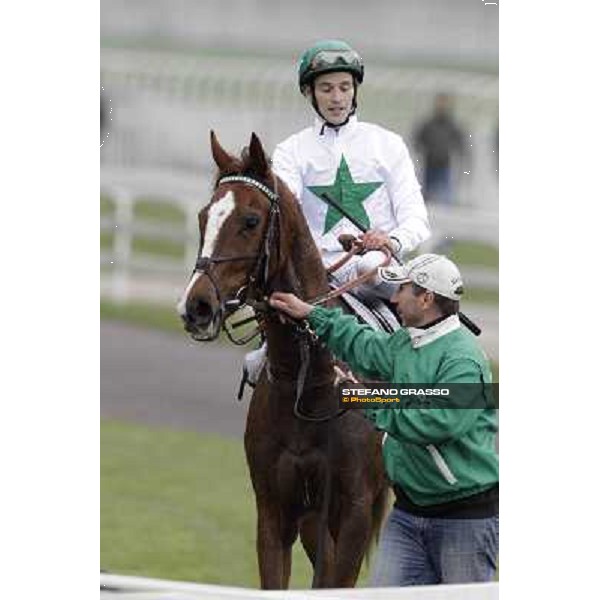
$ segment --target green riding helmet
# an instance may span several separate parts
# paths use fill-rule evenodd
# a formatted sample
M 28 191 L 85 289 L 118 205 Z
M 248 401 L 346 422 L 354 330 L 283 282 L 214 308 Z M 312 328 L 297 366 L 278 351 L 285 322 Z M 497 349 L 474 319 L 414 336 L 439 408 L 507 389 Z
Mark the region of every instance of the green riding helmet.
M 362 83 L 364 76 L 364 65 L 359 54 L 345 42 L 337 40 L 325 40 L 317 43 L 302 54 L 298 64 L 298 73 L 299 85 L 301 92 L 305 85 L 310 83 L 320 74 L 332 72 L 348 72 L 354 76 L 358 84 Z

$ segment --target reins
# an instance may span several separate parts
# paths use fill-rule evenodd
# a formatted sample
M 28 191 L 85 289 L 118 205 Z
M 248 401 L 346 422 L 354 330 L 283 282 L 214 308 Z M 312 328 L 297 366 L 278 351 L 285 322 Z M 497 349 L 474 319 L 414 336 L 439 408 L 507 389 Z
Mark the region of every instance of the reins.
M 215 191 L 221 184 L 232 183 L 242 183 L 256 188 L 267 197 L 270 203 L 268 222 L 259 253 L 246 255 L 205 257 L 201 255 L 202 248 L 200 248 L 194 271 L 202 275 L 206 275 L 214 289 L 219 305 L 216 318 L 219 326 L 215 328 L 215 333 L 205 341 L 215 340 L 222 325 L 230 341 L 236 345 L 244 345 L 263 333 L 263 315 L 273 310 L 265 296 L 273 247 L 276 236 L 280 235 L 280 199 L 276 189 L 277 177 L 273 189 L 251 177 L 244 175 L 228 175 L 216 180 Z M 294 415 L 301 420 L 313 422 L 324 422 L 339 417 L 349 409 L 338 409 L 334 413 L 320 414 L 309 414 L 302 411 L 301 399 L 306 387 L 306 382 L 310 364 L 310 347 L 317 343 L 317 338 L 310 328 L 307 320 L 292 322 L 299 346 L 300 362 L 296 383 Z M 256 260 L 256 264 L 247 282 L 239 288 L 232 299 L 225 301 L 210 269 L 213 265 L 245 260 Z M 388 265 L 392 256 L 390 251 L 384 248 L 385 259 L 380 264 L 336 289 L 309 301 L 313 305 L 320 305 L 340 296 L 374 277 L 378 269 Z M 327 269 L 327 273 L 333 273 L 344 265 L 354 256 L 362 251 L 360 243 L 354 239 L 345 255 Z M 245 306 L 251 307 L 256 314 L 228 326 L 226 315 L 228 311 L 234 313 Z M 233 334 L 233 330 L 254 320 L 260 324 L 253 330 L 237 339 Z M 280 244 L 275 244 L 277 252 Z
M 337 297 L 341 296 L 350 290 L 370 280 L 376 276 L 379 268 L 388 266 L 392 258 L 390 250 L 384 247 L 380 251 L 386 255 L 381 263 L 357 277 L 349 281 L 343 285 L 331 291 L 324 295 L 309 301 L 312 305 L 319 305 Z M 358 252 L 350 250 L 340 261 L 334 265 L 337 269 Z M 356 241 L 352 247 L 358 247 L 360 252 L 360 246 Z M 332 268 L 330 272 L 335 270 Z

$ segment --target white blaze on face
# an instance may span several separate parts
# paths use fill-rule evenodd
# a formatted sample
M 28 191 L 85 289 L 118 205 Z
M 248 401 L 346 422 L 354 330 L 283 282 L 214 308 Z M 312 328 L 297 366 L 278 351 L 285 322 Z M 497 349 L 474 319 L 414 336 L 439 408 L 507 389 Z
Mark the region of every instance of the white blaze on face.
M 209 210 L 202 251 L 201 254 L 204 258 L 212 256 L 219 232 L 223 224 L 235 209 L 235 201 L 233 192 L 230 191 L 213 205 Z
M 201 253 L 202 257 L 211 257 L 221 228 L 224 223 L 231 214 L 235 208 L 235 198 L 231 191 L 213 204 L 209 210 L 203 245 Z M 177 310 L 180 316 L 185 316 L 187 299 L 196 282 L 200 277 L 202 273 L 194 272 L 180 300 L 177 305 Z
M 183 317 L 186 315 L 186 304 L 188 296 L 191 290 L 201 275 L 200 273 L 194 272 L 181 298 L 177 304 L 177 311 L 180 316 Z

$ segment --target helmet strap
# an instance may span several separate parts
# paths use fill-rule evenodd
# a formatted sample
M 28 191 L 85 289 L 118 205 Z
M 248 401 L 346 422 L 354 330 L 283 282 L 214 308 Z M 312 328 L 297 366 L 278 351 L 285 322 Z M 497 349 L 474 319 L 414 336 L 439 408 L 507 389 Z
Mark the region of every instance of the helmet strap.
M 357 99 L 358 87 L 356 78 L 353 74 L 353 84 L 354 92 L 352 102 L 352 108 L 344 122 L 338 124 L 334 124 L 328 121 L 322 114 L 319 109 L 316 99 L 314 85 L 314 79 L 310 81 L 311 103 L 314 109 L 324 122 L 319 135 L 324 135 L 325 127 L 329 127 L 336 130 L 347 124 L 352 116 L 356 113 L 357 107 Z

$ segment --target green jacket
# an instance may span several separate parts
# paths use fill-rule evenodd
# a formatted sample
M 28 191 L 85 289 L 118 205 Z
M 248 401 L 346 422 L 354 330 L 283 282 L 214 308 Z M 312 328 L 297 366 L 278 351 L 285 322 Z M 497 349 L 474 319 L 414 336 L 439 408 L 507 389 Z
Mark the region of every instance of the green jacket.
M 375 424 L 377 428 L 387 432 L 383 452 L 386 470 L 390 479 L 399 485 L 416 505 L 427 506 L 453 501 L 483 492 L 498 483 L 498 458 L 495 449 L 495 438 L 497 430 L 497 415 L 488 398 L 481 398 L 485 391 L 482 382 L 491 383 L 492 379 L 488 361 L 472 334 L 459 325 L 458 316 L 452 316 L 428 329 L 401 329 L 393 334 L 375 331 L 367 325 L 360 325 L 353 316 L 343 314 L 340 310 L 317 307 L 308 316 L 309 323 L 320 338 L 335 355 L 350 365 L 354 372 L 364 377 L 402 384 L 470 383 L 468 397 L 461 400 L 460 408 L 448 408 L 444 397 L 433 397 L 436 408 L 396 408 L 366 409 L 366 414 Z

